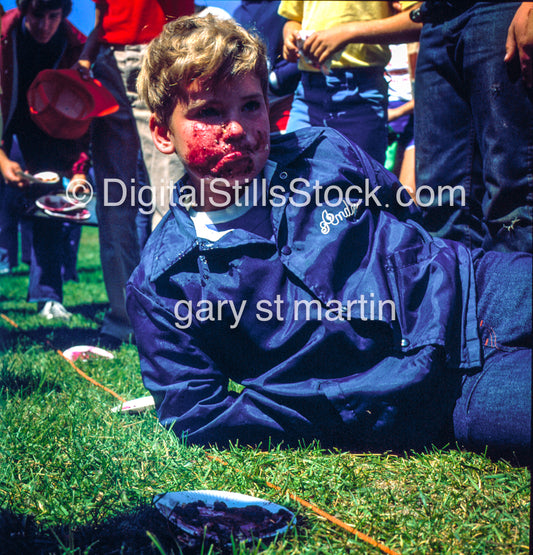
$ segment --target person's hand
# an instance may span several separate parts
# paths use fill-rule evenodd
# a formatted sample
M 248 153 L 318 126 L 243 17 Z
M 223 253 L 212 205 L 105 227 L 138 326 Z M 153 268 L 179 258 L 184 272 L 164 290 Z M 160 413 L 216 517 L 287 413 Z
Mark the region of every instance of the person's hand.
M 533 88 L 533 2 L 522 2 L 521 6 L 518 8 L 509 28 L 506 44 L 506 54 L 504 60 L 507 63 L 513 61 L 518 55 L 522 77 L 527 87 Z
M 403 11 L 402 3 L 399 1 L 393 1 L 392 4 L 393 11 L 394 10 L 399 13 Z
M 77 70 L 82 78 L 82 79 L 87 80 L 93 77 L 91 69 L 91 61 L 84 59 L 80 59 L 73 65 L 71 69 Z
M 4 154 L 0 156 L 0 170 L 6 182 L 13 186 L 22 187 L 26 187 L 30 183 L 19 174 L 22 173 L 22 169 L 18 162 L 14 161 L 10 159 Z
M 351 37 L 346 31 L 343 24 L 329 29 L 320 31 L 316 31 L 306 39 L 302 47 L 302 51 L 306 57 L 313 63 L 317 65 L 323 64 L 335 54 L 344 48 L 351 41 Z
M 290 62 L 297 62 L 299 57 L 299 53 L 297 45 L 298 33 L 301 29 L 301 23 L 294 21 L 288 21 L 285 25 L 283 31 L 283 58 Z

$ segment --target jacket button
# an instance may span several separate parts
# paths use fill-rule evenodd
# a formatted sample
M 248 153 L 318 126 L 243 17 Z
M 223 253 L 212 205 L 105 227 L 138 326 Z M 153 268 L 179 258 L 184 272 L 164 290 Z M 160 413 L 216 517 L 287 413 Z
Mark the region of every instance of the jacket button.
M 281 254 L 286 255 L 290 255 L 292 251 L 292 250 L 288 245 L 287 247 L 286 245 L 281 248 Z
M 404 338 L 401 341 L 401 347 L 408 347 L 410 345 L 410 341 L 408 339 Z
M 283 171 L 279 174 L 279 177 L 282 179 L 286 179 L 288 176 L 287 172 Z

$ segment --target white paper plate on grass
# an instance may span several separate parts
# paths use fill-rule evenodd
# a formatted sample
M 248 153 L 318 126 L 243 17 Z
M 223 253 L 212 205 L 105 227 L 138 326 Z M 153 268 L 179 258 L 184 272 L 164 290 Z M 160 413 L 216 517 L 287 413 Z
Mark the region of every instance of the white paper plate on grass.
M 139 413 L 151 409 L 155 407 L 155 402 L 152 396 L 146 396 L 130 400 L 125 402 L 112 408 L 110 412 Z
M 225 510 L 217 510 L 215 503 L 224 503 L 227 509 L 241 509 L 246 507 L 245 512 L 239 512 L 239 520 L 246 520 L 246 511 L 253 511 L 256 507 L 267 518 L 266 512 L 271 514 L 271 524 L 257 524 L 251 519 L 248 524 L 244 523 L 233 530 L 232 534 L 237 541 L 251 541 L 261 539 L 273 538 L 286 532 L 295 524 L 296 518 L 294 514 L 286 508 L 275 503 L 255 497 L 243 494 L 226 491 L 212 490 L 193 490 L 191 491 L 169 492 L 154 497 L 154 505 L 166 518 L 180 529 L 190 535 L 200 539 L 204 537 L 209 540 L 228 545 L 232 543 L 220 536 L 213 538 L 209 529 L 201 528 L 199 524 L 194 524 L 192 520 L 177 514 L 176 508 L 190 504 L 203 503 L 208 510 L 212 510 L 213 523 L 217 523 L 217 515 L 224 517 Z M 231 514 L 230 510 L 227 514 Z
M 74 346 L 68 349 L 63 352 L 64 357 L 73 362 L 77 361 L 78 359 L 83 360 L 94 359 L 92 358 L 102 357 L 110 359 L 114 359 L 114 355 L 110 352 L 95 346 L 87 345 L 81 345 L 77 346 Z

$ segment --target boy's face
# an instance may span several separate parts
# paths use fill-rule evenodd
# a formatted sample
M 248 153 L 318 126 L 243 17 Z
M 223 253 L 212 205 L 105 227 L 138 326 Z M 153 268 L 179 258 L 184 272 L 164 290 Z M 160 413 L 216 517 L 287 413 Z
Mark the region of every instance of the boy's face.
M 25 26 L 35 41 L 41 44 L 47 44 L 55 34 L 63 18 L 63 12 L 61 8 L 52 10 L 47 10 L 42 12 L 37 12 L 30 6 L 25 16 Z
M 196 200 L 205 198 L 204 205 L 197 208 L 207 210 L 221 208 L 236 201 L 227 202 L 228 195 L 220 195 L 219 190 L 233 190 L 237 184 L 243 185 L 257 176 L 263 168 L 268 158 L 270 146 L 268 110 L 259 79 L 255 74 L 250 73 L 207 89 L 194 83 L 189 89 L 189 98 L 187 102 L 178 102 L 172 114 L 168 127 L 159 125 L 153 116 L 151 122 L 152 135 L 157 148 L 162 152 L 169 154 L 176 152 L 183 161 L 196 192 Z M 199 192 L 203 187 L 203 197 Z

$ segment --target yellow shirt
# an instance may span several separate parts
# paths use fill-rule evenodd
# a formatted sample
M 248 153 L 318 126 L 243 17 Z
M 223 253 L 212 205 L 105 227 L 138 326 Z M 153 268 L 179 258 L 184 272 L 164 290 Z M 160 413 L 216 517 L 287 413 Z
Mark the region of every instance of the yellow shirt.
M 287 19 L 300 22 L 303 30 L 313 30 L 317 31 L 327 29 L 343 23 L 387 18 L 397 13 L 392 7 L 392 2 L 384 1 L 364 1 L 282 0 L 279 7 L 278 13 Z M 340 54 L 335 56 L 339 60 L 332 60 L 332 69 L 341 68 L 379 66 L 385 67 L 390 59 L 390 51 L 387 45 L 351 43 Z M 305 71 L 320 71 L 308 64 L 300 57 L 299 68 Z M 402 8 L 405 9 L 415 4 L 417 1 L 402 1 Z

